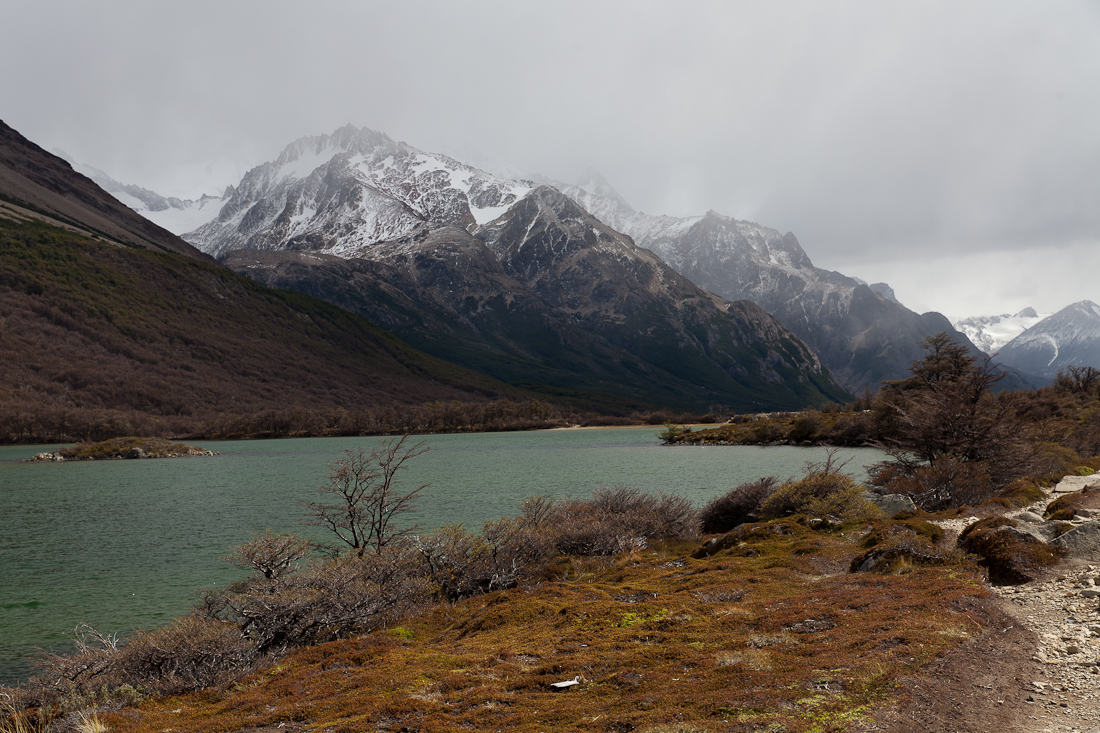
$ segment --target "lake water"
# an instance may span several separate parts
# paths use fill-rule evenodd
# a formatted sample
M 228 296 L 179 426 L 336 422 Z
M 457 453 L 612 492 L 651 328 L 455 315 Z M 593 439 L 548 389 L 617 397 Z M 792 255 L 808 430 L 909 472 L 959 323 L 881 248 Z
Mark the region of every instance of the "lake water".
M 303 531 L 323 539 L 318 529 L 299 526 L 300 502 L 314 499 L 331 463 L 346 449 L 376 445 L 380 438 L 321 438 L 197 443 L 221 455 L 175 459 L 63 463 L 23 463 L 19 461 L 54 446 L 0 446 L 0 684 L 11 684 L 31 674 L 26 658 L 37 648 L 67 649 L 68 635 L 83 622 L 103 632 L 122 634 L 163 624 L 187 611 L 196 600 L 194 589 L 221 586 L 241 577 L 239 571 L 219 559 L 258 530 Z M 427 436 L 428 453 L 412 460 L 401 476 L 407 489 L 429 481 L 415 512 L 403 517 L 428 528 L 459 522 L 476 529 L 485 521 L 508 515 L 528 496 L 584 497 L 599 485 L 625 485 L 645 491 L 678 493 L 699 506 L 742 482 L 768 475 L 800 476 L 805 462 L 824 460 L 825 449 L 780 447 L 665 447 L 656 437 L 659 427 Z M 884 457 L 872 449 L 854 449 L 840 455 L 853 458 L 846 469 L 861 480 L 864 467 Z

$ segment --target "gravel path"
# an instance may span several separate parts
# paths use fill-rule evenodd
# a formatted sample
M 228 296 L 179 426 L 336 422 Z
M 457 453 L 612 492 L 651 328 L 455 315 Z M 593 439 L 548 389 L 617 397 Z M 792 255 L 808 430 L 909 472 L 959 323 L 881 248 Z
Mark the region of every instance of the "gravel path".
M 893 733 L 1066 733 L 1100 733 L 1100 556 L 1068 559 L 1035 581 L 1016 586 L 990 586 L 993 600 L 979 601 L 968 612 L 984 617 L 987 631 L 963 644 L 929 667 L 921 677 L 901 681 L 900 707 L 882 710 L 869 730 Z M 1041 502 L 1007 514 L 1022 523 L 1039 523 L 1048 504 L 1059 496 L 1100 482 L 1100 475 L 1085 477 L 1068 477 Z M 950 542 L 976 517 L 937 521 L 946 531 Z M 1096 520 L 1094 516 L 1073 521 L 1074 525 Z

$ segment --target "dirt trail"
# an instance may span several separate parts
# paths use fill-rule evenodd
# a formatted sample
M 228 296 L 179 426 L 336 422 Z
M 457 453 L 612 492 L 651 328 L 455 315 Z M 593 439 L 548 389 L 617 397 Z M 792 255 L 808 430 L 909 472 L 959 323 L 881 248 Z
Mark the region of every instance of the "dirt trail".
M 965 611 L 986 622 L 988 631 L 971 639 L 927 669 L 927 676 L 903 680 L 898 704 L 881 711 L 868 729 L 898 733 L 983 733 L 994 730 L 1015 733 L 1100 733 L 1100 566 L 1081 559 L 1070 559 L 1039 579 L 1023 585 L 991 587 L 993 599 L 975 601 L 973 608 Z M 1043 501 L 1009 515 L 1020 515 L 1026 510 L 1042 516 L 1047 504 L 1066 491 L 1055 490 Z M 940 523 L 953 535 L 972 521 L 974 517 Z

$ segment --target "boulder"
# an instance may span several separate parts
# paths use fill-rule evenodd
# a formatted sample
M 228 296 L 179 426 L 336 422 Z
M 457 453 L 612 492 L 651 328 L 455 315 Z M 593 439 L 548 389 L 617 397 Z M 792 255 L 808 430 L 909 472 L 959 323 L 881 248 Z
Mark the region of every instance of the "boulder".
M 126 453 L 124 457 L 128 459 L 142 459 L 147 457 L 146 453 L 139 447 L 133 447 Z
M 1100 521 L 1092 521 L 1079 526 L 1054 539 L 1051 544 L 1061 547 L 1068 551 L 1071 556 L 1092 561 L 1100 561 Z
M 1087 476 L 1071 475 L 1065 476 L 1052 490 L 1052 494 L 1063 494 L 1077 492 L 1092 487 L 1100 487 L 1100 474 L 1092 474 Z

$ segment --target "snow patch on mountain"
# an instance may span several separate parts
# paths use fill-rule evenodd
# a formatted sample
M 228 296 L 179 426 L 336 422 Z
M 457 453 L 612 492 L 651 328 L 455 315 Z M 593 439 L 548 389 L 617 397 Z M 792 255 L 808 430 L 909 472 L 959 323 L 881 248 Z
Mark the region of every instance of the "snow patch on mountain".
M 1003 363 L 1025 372 L 1052 378 L 1063 368 L 1088 366 L 1100 368 L 1100 306 L 1090 301 L 1081 301 L 1070 305 L 1054 314 L 1042 319 L 1007 343 L 999 350 L 998 357 Z
M 986 316 L 975 316 L 961 319 L 953 323 L 954 328 L 966 335 L 979 349 L 988 354 L 996 353 L 1006 344 L 1052 314 L 1048 313 L 1037 313 L 1034 308 L 1028 307 L 1015 314 L 1006 314 Z
M 186 234 L 184 238 L 204 251 L 217 256 L 236 249 L 311 249 L 345 257 L 362 256 L 376 242 L 403 236 L 423 225 L 459 225 L 471 231 L 496 219 L 534 188 L 533 182 L 500 178 L 444 155 L 425 152 L 366 128 L 358 129 L 349 125 L 328 135 L 303 138 L 289 145 L 276 160 L 257 167 L 247 173 L 217 219 Z

